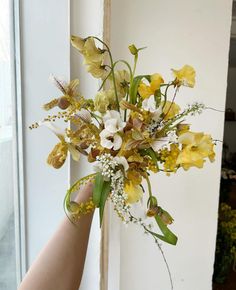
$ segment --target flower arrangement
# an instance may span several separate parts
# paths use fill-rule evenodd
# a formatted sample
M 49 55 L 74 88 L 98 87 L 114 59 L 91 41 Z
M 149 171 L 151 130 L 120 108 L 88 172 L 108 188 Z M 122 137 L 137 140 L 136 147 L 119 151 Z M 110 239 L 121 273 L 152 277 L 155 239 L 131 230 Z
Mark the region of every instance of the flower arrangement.
M 190 126 L 185 120 L 188 115 L 200 114 L 205 107 L 200 103 L 195 103 L 182 110 L 179 105 L 175 102 L 178 91 L 184 86 L 193 88 L 195 84 L 195 70 L 187 64 L 178 70 L 173 68 L 173 79 L 167 83 L 159 73 L 148 75 L 136 75 L 136 69 L 139 53 L 143 48 L 138 48 L 134 45 L 129 46 L 130 53 L 134 56 L 134 62 L 132 66 L 125 60 L 114 61 L 108 45 L 96 37 L 81 38 L 77 36 L 71 36 L 71 44 L 83 57 L 87 70 L 93 77 L 101 80 L 101 85 L 94 99 L 86 99 L 78 90 L 79 80 L 75 79 L 67 83 L 52 76 L 53 81 L 59 90 L 60 95 L 43 106 L 46 111 L 56 108 L 60 111 L 46 117 L 43 121 L 33 124 L 30 128 L 36 128 L 41 125 L 45 125 L 53 131 L 58 138 L 58 142 L 47 158 L 47 163 L 57 169 L 64 165 L 69 152 L 75 161 L 79 161 L 81 154 L 87 157 L 87 161 L 94 164 L 94 173 L 80 179 L 67 191 L 64 203 L 66 211 L 71 220 L 75 222 L 82 215 L 99 208 L 100 216 L 100 224 L 102 224 L 104 209 L 107 200 L 111 201 L 117 214 L 124 223 L 134 223 L 138 224 L 157 241 L 159 239 L 173 245 L 177 244 L 177 237 L 169 228 L 173 221 L 172 216 L 158 204 L 157 197 L 152 194 L 152 188 L 149 178 L 151 172 L 158 174 L 165 172 L 168 176 L 181 168 L 187 170 L 192 167 L 202 168 L 207 158 L 211 161 L 215 160 L 214 143 L 210 135 L 200 132 L 194 132 L 190 130 Z M 93 196 L 87 202 L 79 204 L 71 200 L 71 195 L 88 181 L 94 181 Z M 139 217 L 134 214 L 133 208 L 141 204 L 145 191 L 143 185 L 143 181 L 147 182 L 148 198 L 145 214 Z M 64 130 L 58 129 L 53 123 L 58 119 L 63 119 L 71 125 Z M 158 227 L 159 231 L 154 231 L 151 223 L 147 222 L 148 219 L 153 219 Z M 122 70 L 116 70 L 117 64 L 121 64 L 126 67 Z

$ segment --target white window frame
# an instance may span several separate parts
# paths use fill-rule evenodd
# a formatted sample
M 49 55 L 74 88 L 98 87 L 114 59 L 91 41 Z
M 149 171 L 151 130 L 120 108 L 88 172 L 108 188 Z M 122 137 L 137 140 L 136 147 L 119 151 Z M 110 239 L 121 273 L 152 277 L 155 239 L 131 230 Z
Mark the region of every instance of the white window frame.
M 25 214 L 24 181 L 24 168 L 23 137 L 23 133 L 22 104 L 21 75 L 21 61 L 20 38 L 20 5 L 19 0 L 12 0 L 11 3 L 12 18 L 11 37 L 11 47 L 14 58 L 12 62 L 12 72 L 13 70 L 12 82 L 13 86 L 12 91 L 14 127 L 13 128 L 13 144 L 14 182 L 14 205 L 15 227 L 16 265 L 16 271 L 17 285 L 19 284 L 26 272 L 26 249 L 25 226 Z

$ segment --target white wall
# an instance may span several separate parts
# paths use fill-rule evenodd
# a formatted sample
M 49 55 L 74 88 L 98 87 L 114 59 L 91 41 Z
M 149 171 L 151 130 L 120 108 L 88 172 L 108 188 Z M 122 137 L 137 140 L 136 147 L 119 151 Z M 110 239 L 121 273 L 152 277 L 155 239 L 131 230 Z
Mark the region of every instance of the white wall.
M 148 46 L 146 50 L 140 53 L 141 57 L 138 67 L 138 73 L 151 73 L 160 72 L 167 80 L 171 78 L 170 68 L 179 68 L 186 63 L 194 66 L 197 72 L 197 83 L 195 89 L 181 89 L 177 101 L 181 105 L 197 101 L 203 101 L 207 106 L 223 110 L 225 105 L 228 55 L 231 17 L 231 0 L 200 0 L 196 1 L 182 0 L 177 1 L 165 0 L 152 0 L 144 1 L 121 0 L 112 2 L 112 20 L 111 35 L 113 52 L 116 58 L 125 58 L 130 59 L 127 48 L 129 44 L 135 43 L 137 47 Z M 182 172 L 170 177 L 159 174 L 151 177 L 154 190 L 157 194 L 159 203 L 173 215 L 175 221 L 171 228 L 179 237 L 178 245 L 175 247 L 163 244 L 163 248 L 170 266 L 173 277 L 175 290 L 210 290 L 212 277 L 214 259 L 219 191 L 219 184 L 222 143 L 218 143 L 216 150 L 217 154 L 215 163 L 211 164 L 207 163 L 203 170 L 192 169 L 187 172 Z M 121 241 L 120 290 L 138 290 L 149 289 L 168 290 L 170 287 L 167 272 L 161 254 L 151 239 L 146 237 L 139 228 L 130 226 L 126 229 L 122 226 Z M 223 130 L 224 114 L 208 111 L 192 120 L 192 130 L 210 132 L 215 139 L 223 140 Z
M 82 37 L 86 37 L 92 35 L 102 38 L 103 34 L 103 0 L 89 0 L 85 1 L 81 0 L 70 1 L 71 5 L 71 34 L 78 35 Z M 98 211 L 96 211 L 93 220 L 87 254 L 83 278 L 81 283 L 80 290 L 97 290 L 101 288 L 99 286 L 100 282 L 100 245 L 101 233 L 99 225 L 99 220 Z M 71 51 L 71 78 L 80 78 L 80 91 L 85 98 L 93 98 L 98 90 L 99 84 L 98 80 L 94 79 L 91 75 L 87 73 L 86 68 L 83 64 L 83 58 L 72 46 Z M 79 163 L 71 162 L 71 184 L 75 182 L 77 179 L 93 172 L 92 166 L 87 162 L 86 158 L 82 158 Z
M 25 194 L 26 208 L 27 253 L 28 267 L 30 265 L 56 229 L 58 224 L 64 215 L 63 202 L 67 187 L 81 177 L 91 172 L 92 168 L 83 160 L 79 165 L 67 162 L 61 169 L 56 170 L 46 165 L 46 157 L 58 140 L 47 128 L 40 128 L 31 132 L 27 127 L 33 122 L 42 119 L 46 114 L 40 107 L 54 96 L 58 96 L 58 91 L 48 80 L 50 73 L 68 80 L 72 78 L 79 78 L 81 82 L 80 88 L 85 96 L 92 97 L 98 87 L 98 83 L 87 74 L 79 54 L 70 48 L 70 34 L 102 36 L 103 12 L 103 1 L 60 1 L 50 0 L 46 5 L 40 1 L 32 1 L 24 0 L 21 5 L 22 15 L 22 60 L 23 72 L 22 76 L 23 84 L 25 160 L 26 176 L 26 190 Z M 90 237 L 88 252 L 86 260 L 85 269 L 80 289 L 88 289 L 95 290 L 99 289 L 100 232 L 97 215 L 95 215 Z
M 26 221 L 27 259 L 29 266 L 55 230 L 61 219 L 64 215 L 63 208 L 63 200 L 67 187 L 68 165 L 66 164 L 61 170 L 56 170 L 46 164 L 46 159 L 48 154 L 52 149 L 58 140 L 50 131 L 45 128 L 40 128 L 31 132 L 28 127 L 32 123 L 45 117 L 47 113 L 41 109 L 42 105 L 53 97 L 59 95 L 58 89 L 48 80 L 51 73 L 69 80 L 70 59 L 69 32 L 68 20 L 69 14 L 69 8 L 67 0 L 58 1 L 52 0 L 45 2 L 33 0 L 21 0 L 21 27 L 22 60 L 23 118 L 25 169 L 25 187 Z

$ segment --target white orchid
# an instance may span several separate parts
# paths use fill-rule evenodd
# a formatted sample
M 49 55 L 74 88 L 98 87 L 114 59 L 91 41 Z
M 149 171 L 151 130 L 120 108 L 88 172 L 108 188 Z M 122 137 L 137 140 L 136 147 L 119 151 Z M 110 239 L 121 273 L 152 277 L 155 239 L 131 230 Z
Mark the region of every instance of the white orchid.
M 155 121 L 158 121 L 158 118 L 159 120 L 162 113 L 162 108 L 161 106 L 157 108 L 156 107 L 156 103 L 154 97 L 155 96 L 151 96 L 151 97 L 144 99 L 143 103 L 142 101 L 142 106 L 145 111 L 147 111 L 151 112 L 153 117 L 151 118 Z
M 105 148 L 117 150 L 121 148 L 122 143 L 122 139 L 118 132 L 122 132 L 124 127 L 125 127 L 126 123 L 122 121 L 120 114 L 120 113 L 114 110 L 109 110 L 103 117 L 104 126 L 104 130 L 101 131 L 100 135 L 101 141 L 101 145 Z
M 105 129 L 111 133 L 116 133 L 120 131 L 122 131 L 126 124 L 126 123 L 122 121 L 120 114 L 120 113 L 114 110 L 110 110 L 103 116 L 103 120 L 105 128 Z
M 177 141 L 177 137 L 175 132 L 174 131 L 170 131 L 172 132 L 169 132 L 167 136 L 163 137 L 160 138 L 155 140 L 156 141 L 153 141 L 151 145 L 154 151 L 158 151 L 162 149 L 164 148 L 162 147 L 166 147 L 171 143 L 176 143 Z
M 119 164 L 123 166 L 125 171 L 127 171 L 129 167 L 129 165 L 125 157 L 123 156 L 116 156 L 115 158 L 114 156 L 114 161 L 115 161 Z
M 116 133 L 112 133 L 109 131 L 105 129 L 103 130 L 102 130 L 100 134 L 99 133 L 101 140 L 101 145 L 105 148 L 117 150 L 120 149 L 120 148 L 122 144 L 122 139 L 120 135 Z

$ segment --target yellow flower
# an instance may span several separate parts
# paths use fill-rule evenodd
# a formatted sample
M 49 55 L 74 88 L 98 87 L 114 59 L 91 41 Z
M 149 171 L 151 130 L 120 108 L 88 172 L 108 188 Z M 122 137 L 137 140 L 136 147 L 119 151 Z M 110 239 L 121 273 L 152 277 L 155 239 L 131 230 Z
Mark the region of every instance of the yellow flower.
M 208 157 L 211 162 L 213 162 L 215 157 L 214 146 L 211 136 L 207 134 L 201 133 L 188 132 L 181 134 L 179 137 L 179 141 L 183 146 L 183 148 L 178 157 L 176 163 L 181 166 L 186 170 L 187 170 L 191 167 L 196 166 L 194 167 L 202 168 L 205 161 L 206 160 L 203 159 Z
M 114 92 L 113 90 L 109 90 L 107 91 L 101 91 L 96 94 L 94 101 L 94 106 L 95 111 L 98 111 L 103 114 L 106 113 L 108 106 L 114 104 L 115 102 L 115 97 Z
M 61 142 L 55 145 L 55 146 L 49 155 L 47 159 L 47 163 L 57 169 L 59 169 L 64 163 L 67 157 L 68 149 L 68 148 L 66 144 L 67 143 Z
M 172 69 L 174 75 L 176 79 L 175 80 L 176 85 L 179 86 L 183 85 L 189 87 L 194 87 L 195 83 L 195 76 L 196 74 L 194 68 L 188 65 L 185 65 L 179 70 Z
M 72 46 L 79 50 L 81 52 L 83 51 L 85 43 L 85 39 L 81 38 L 77 36 L 72 35 L 71 38 L 71 42 Z
M 172 118 L 180 112 L 180 108 L 176 103 L 168 101 L 166 101 L 165 106 L 164 104 L 164 100 L 162 103 L 161 101 L 161 106 L 163 106 L 164 105 L 163 109 L 162 108 L 164 116 L 164 120 L 167 120 Z
M 129 169 L 127 172 L 127 178 L 135 185 L 140 185 L 142 181 L 142 177 L 140 173 L 136 170 Z
M 95 43 L 94 38 L 90 37 L 85 42 L 82 52 L 84 56 L 85 59 L 85 63 L 88 64 L 92 62 L 101 64 L 104 60 L 104 52 L 98 48 L 96 47 Z
M 87 67 L 87 71 L 92 74 L 93 77 L 98 78 L 104 78 L 106 76 L 107 72 L 104 67 L 101 63 L 93 62 L 86 61 Z
M 65 139 L 65 133 L 58 128 L 53 124 L 49 122 L 45 122 L 41 123 L 47 127 L 59 138 L 60 142 L 54 146 L 53 150 L 52 150 L 47 159 L 47 163 L 57 169 L 61 167 L 64 163 L 67 157 L 68 151 L 70 152 L 73 159 L 73 160 L 78 161 L 80 157 L 80 153 L 77 149 L 75 144 L 71 142 L 67 142 Z
M 93 37 L 90 37 L 86 39 L 82 39 L 82 38 L 76 36 L 72 36 L 71 38 L 71 42 L 74 47 L 80 51 L 80 52 L 84 57 L 84 62 L 87 66 L 87 71 L 92 74 L 93 77 L 98 78 L 102 78 L 106 75 L 106 71 L 104 65 L 103 67 L 104 57 L 104 51 L 97 47 L 96 48 L 95 42 Z
M 189 124 L 185 124 L 181 123 L 177 125 L 177 129 L 176 134 L 179 136 L 184 133 L 188 132 L 190 128 L 190 125 Z
M 150 86 L 147 85 L 143 82 L 141 82 L 139 86 L 138 91 L 140 95 L 143 99 L 150 97 L 152 95 L 154 95 L 157 90 L 160 89 L 161 84 L 165 82 L 164 81 L 161 75 L 156 73 L 151 76 L 151 79 Z
M 116 71 L 115 72 L 115 79 L 116 87 L 119 99 L 122 99 L 126 95 L 129 82 L 130 82 L 130 74 L 125 70 L 118 70 Z M 114 87 L 112 79 L 110 80 L 112 88 Z
M 125 182 L 124 190 L 128 197 L 126 201 L 128 203 L 133 203 L 138 202 L 141 198 L 143 194 L 142 188 L 138 185 L 134 184 L 132 181 L 129 181 Z
M 48 103 L 44 104 L 43 107 L 47 111 L 57 106 L 61 109 L 64 110 L 68 108 L 69 106 L 73 104 L 73 102 L 77 102 L 78 101 L 77 98 L 79 94 L 78 92 L 79 80 L 80 79 L 75 79 L 70 81 L 69 83 L 63 82 L 56 78 L 57 77 L 52 76 L 51 79 L 53 82 L 57 87 L 63 94 L 62 96 L 56 99 L 54 99 Z

